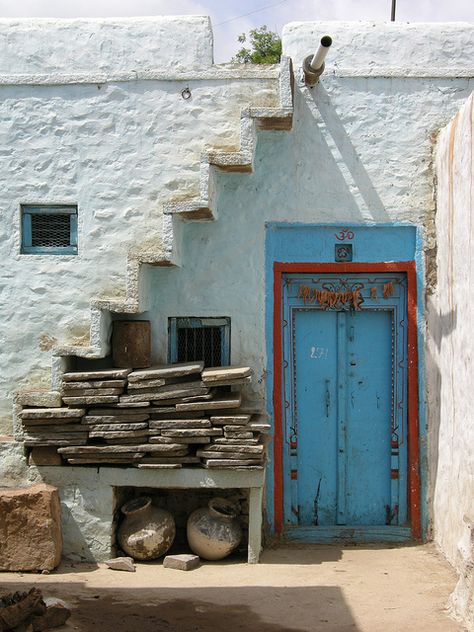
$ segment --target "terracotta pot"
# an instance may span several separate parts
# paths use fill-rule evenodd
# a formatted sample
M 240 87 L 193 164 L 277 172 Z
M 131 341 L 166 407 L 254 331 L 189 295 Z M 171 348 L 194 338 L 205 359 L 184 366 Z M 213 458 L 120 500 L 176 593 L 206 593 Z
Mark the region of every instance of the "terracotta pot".
M 173 517 L 171 513 L 152 505 L 151 497 L 143 496 L 126 502 L 121 509 L 125 517 L 118 529 L 117 537 L 120 548 L 136 560 L 146 560 L 155 559 L 165 554 L 171 546 L 174 540 L 176 531 Z
M 187 524 L 187 532 L 188 544 L 194 553 L 207 560 L 219 560 L 224 558 L 237 548 L 242 538 L 242 530 L 236 518 L 236 509 L 234 504 L 222 498 L 216 498 L 209 501 L 207 508 L 200 508 L 196 510 L 189 516 Z

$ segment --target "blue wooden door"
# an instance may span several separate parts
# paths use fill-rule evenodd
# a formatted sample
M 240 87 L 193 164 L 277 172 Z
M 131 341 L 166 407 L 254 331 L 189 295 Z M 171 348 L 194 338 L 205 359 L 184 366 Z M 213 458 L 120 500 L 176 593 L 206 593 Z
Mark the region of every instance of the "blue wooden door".
M 284 277 L 283 310 L 285 431 L 284 482 L 285 525 L 294 533 L 311 527 L 314 537 L 319 533 L 334 535 L 347 532 L 358 533 L 361 539 L 368 539 L 376 533 L 380 539 L 393 533 L 400 537 L 400 528 L 407 524 L 406 493 L 406 283 L 403 275 L 378 275 L 374 278 L 355 274 L 343 278 L 329 274 L 318 277 L 300 274 Z

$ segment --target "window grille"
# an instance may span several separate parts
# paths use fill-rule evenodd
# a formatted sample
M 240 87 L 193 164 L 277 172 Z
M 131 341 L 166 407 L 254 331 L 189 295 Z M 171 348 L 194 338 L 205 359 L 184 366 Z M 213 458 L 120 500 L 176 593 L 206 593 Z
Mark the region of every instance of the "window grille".
M 22 243 L 21 252 L 29 254 L 77 254 L 77 206 L 22 206 Z
M 203 360 L 206 366 L 224 366 L 230 364 L 230 318 L 170 318 L 169 325 L 169 361 L 173 363 L 190 361 Z

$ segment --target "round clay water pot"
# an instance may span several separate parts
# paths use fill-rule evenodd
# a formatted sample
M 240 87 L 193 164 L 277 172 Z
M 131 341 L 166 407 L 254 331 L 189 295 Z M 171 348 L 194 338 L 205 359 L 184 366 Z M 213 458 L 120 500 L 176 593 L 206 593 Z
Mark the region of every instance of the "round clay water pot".
M 174 519 L 171 513 L 163 509 L 153 506 L 151 498 L 147 496 L 142 496 L 127 502 L 122 506 L 121 510 L 125 517 L 118 529 L 117 538 L 120 548 L 136 560 L 148 560 L 155 559 L 165 554 L 171 546 L 174 540 L 176 531 Z
M 190 514 L 187 524 L 187 537 L 189 546 L 194 553 L 204 559 L 213 561 L 223 559 L 236 549 L 242 538 L 242 530 L 236 518 L 236 509 L 234 504 L 222 498 L 215 498 L 210 500 L 207 508 L 199 508 Z

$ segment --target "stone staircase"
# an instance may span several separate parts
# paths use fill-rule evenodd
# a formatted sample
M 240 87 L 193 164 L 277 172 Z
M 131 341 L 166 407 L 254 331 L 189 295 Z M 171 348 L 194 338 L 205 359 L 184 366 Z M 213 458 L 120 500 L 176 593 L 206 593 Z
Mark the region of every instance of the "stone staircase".
M 251 107 L 242 110 L 240 120 L 240 149 L 236 151 L 207 151 L 201 154 L 199 184 L 199 195 L 186 201 L 170 202 L 164 205 L 162 224 L 161 241 L 143 245 L 130 250 L 127 255 L 125 298 L 121 299 L 92 299 L 90 306 L 90 341 L 88 346 L 63 346 L 54 348 L 52 355 L 52 390 L 48 393 L 23 392 L 17 394 L 14 415 L 14 436 L 22 436 L 16 413 L 22 405 L 39 406 L 49 405 L 58 400 L 62 374 L 70 367 L 70 358 L 77 357 L 93 360 L 103 358 L 110 353 L 110 337 L 112 325 L 112 314 L 137 314 L 147 310 L 147 297 L 143 287 L 141 269 L 143 265 L 166 267 L 179 266 L 181 262 L 183 221 L 213 221 L 217 219 L 216 194 L 216 171 L 252 173 L 258 132 L 268 130 L 291 130 L 293 111 L 293 72 L 290 58 L 283 57 L 280 64 L 279 83 L 279 108 Z

